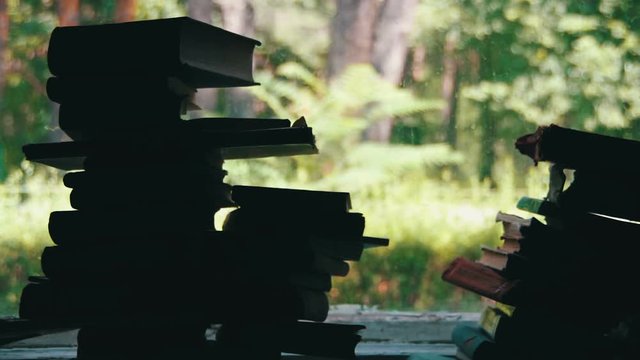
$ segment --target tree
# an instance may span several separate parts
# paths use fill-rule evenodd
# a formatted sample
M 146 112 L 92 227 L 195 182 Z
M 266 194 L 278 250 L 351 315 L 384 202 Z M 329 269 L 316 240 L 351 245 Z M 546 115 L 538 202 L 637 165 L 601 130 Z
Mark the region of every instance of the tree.
M 338 0 L 336 12 L 331 25 L 331 45 L 329 51 L 327 70 L 328 78 L 331 79 L 343 72 L 349 65 L 361 63 L 368 63 L 373 65 L 383 78 L 394 84 L 399 84 L 402 77 L 407 57 L 408 43 L 408 36 L 412 28 L 413 18 L 417 4 L 417 0 L 387 0 L 381 1 L 355 0 Z M 364 131 L 365 139 L 383 142 L 389 142 L 393 125 L 393 118 L 379 120 Z
M 382 77 L 393 84 L 399 85 L 403 75 L 407 58 L 409 35 L 413 28 L 413 19 L 418 0 L 385 0 L 380 6 L 375 24 L 371 60 L 373 65 Z M 394 118 L 385 118 L 371 125 L 365 132 L 365 139 L 381 142 L 389 142 L 394 124 Z
M 58 22 L 60 26 L 71 26 L 79 24 L 79 0 L 58 0 Z
M 445 105 L 442 110 L 442 119 L 446 142 L 454 148 L 457 148 L 457 110 L 459 83 L 459 62 L 457 52 L 456 53 L 459 39 L 459 32 L 456 28 L 448 32 L 446 36 L 443 51 L 442 95 Z
M 3 100 L 6 77 L 5 77 L 7 66 L 6 50 L 8 46 L 9 34 L 9 20 L 7 4 L 7 0 L 0 0 L 0 111 L 4 105 Z M 5 167 L 5 151 L 2 143 L 0 143 L 0 181 L 7 177 L 7 170 Z
M 341 74 L 348 65 L 362 63 L 371 63 L 371 55 L 373 47 L 373 43 L 374 25 L 377 17 L 379 2 L 367 0 L 338 0 L 335 15 L 331 23 L 331 39 L 328 57 L 327 70 L 327 76 L 330 80 Z
M 132 21 L 136 19 L 136 14 L 137 0 L 117 0 L 116 3 L 115 22 L 125 22 Z

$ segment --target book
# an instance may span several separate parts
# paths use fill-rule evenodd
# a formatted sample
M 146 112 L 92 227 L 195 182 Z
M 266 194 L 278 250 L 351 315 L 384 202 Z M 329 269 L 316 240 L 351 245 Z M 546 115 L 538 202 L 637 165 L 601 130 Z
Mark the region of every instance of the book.
M 561 210 L 556 203 L 543 199 L 535 198 L 526 196 L 522 196 L 517 202 L 516 207 L 521 210 L 531 212 L 531 213 L 553 218 L 561 216 Z
M 506 266 L 508 261 L 508 257 L 509 253 L 496 248 L 493 248 L 486 245 L 481 245 L 480 249 L 481 251 L 481 257 L 475 261 L 490 267 L 494 269 L 499 271 L 504 270 Z
M 289 246 L 285 243 L 280 243 L 276 238 L 270 243 L 263 241 L 267 234 L 244 235 L 228 231 L 207 231 L 205 235 L 208 241 L 217 241 L 220 245 L 219 252 L 225 254 L 232 259 L 243 259 L 247 266 L 269 274 L 273 272 L 288 273 L 301 271 L 306 272 L 325 274 L 333 276 L 346 276 L 350 269 L 349 262 L 321 251 L 318 247 L 300 245 Z
M 41 255 L 41 268 L 46 278 L 54 281 L 75 284 L 98 280 L 101 284 L 128 283 L 136 282 L 153 276 L 175 279 L 193 274 L 200 274 L 211 277 L 219 275 L 248 286 L 254 284 L 280 286 L 294 285 L 299 287 L 322 291 L 330 291 L 332 287 L 331 274 L 315 270 L 310 264 L 275 256 L 271 259 L 254 261 L 257 257 L 250 254 L 226 250 L 235 245 L 221 246 L 206 244 L 199 246 L 195 243 L 182 248 L 176 245 L 180 242 L 176 240 L 173 244 L 160 242 L 151 246 L 136 244 L 101 244 L 97 246 L 79 246 L 75 247 L 49 246 L 45 247 Z M 246 261 L 242 267 L 220 258 L 229 257 L 235 260 L 240 259 Z M 226 265 L 213 267 L 206 265 L 214 261 Z M 279 266 L 273 266 L 278 262 L 287 262 Z M 202 237 L 203 242 L 210 239 Z M 262 256 L 269 258 L 269 253 Z
M 502 250 L 484 245 L 481 245 L 481 257 L 475 261 L 498 271 L 507 278 L 528 278 L 532 272 L 536 270 L 534 265 L 524 256 L 519 253 L 512 253 Z
M 324 231 L 318 230 L 316 224 L 306 228 L 298 226 L 298 224 L 288 227 L 286 222 L 280 220 L 281 224 L 274 225 L 279 220 L 273 220 L 256 224 L 249 220 L 245 221 L 240 221 L 233 216 L 234 210 L 227 215 L 235 218 L 230 221 L 224 221 L 222 228 L 223 232 L 231 233 L 251 242 L 251 247 L 269 247 L 262 250 L 267 252 L 271 250 L 292 256 L 300 256 L 300 254 L 307 254 L 320 253 L 339 260 L 351 260 L 356 261 L 360 260 L 364 249 L 388 246 L 389 240 L 384 238 L 365 236 L 354 234 L 340 234 L 340 228 L 336 226 L 335 230 L 328 229 Z M 267 243 L 263 242 L 265 237 L 273 240 Z M 360 218 L 362 214 L 355 214 L 354 220 Z M 256 217 L 249 217 L 250 220 Z
M 452 341 L 460 352 L 469 358 L 475 360 L 491 360 L 512 359 L 514 354 L 499 345 L 490 337 L 475 323 L 461 322 L 454 326 L 452 333 Z
M 174 126 L 185 121 L 181 118 L 184 106 L 182 100 L 168 100 L 156 99 L 157 104 L 151 108 L 139 107 L 137 103 L 128 104 L 121 102 L 104 105 L 86 103 L 70 102 L 59 105 L 58 116 L 59 127 L 73 140 L 89 140 L 97 138 L 109 138 L 121 136 L 124 132 L 141 132 L 152 128 L 156 130 L 164 128 L 170 129 Z
M 99 138 L 108 138 L 119 137 L 132 132 L 157 131 L 163 129 L 170 132 L 175 126 L 182 126 L 196 131 L 211 132 L 261 130 L 284 128 L 292 127 L 292 122 L 288 119 L 262 118 L 240 118 L 218 117 L 194 118 L 186 120 L 181 117 L 185 110 L 185 100 L 173 100 L 151 99 L 150 103 L 161 103 L 152 107 L 140 107 L 140 102 L 136 101 L 132 104 L 120 103 L 108 105 L 111 110 L 102 110 L 103 105 L 68 103 L 60 105 L 59 114 L 59 127 L 74 140 L 89 140 Z
M 189 322 L 165 318 L 164 321 L 155 321 L 148 319 L 144 321 L 123 321 L 85 324 L 77 331 L 77 359 L 113 359 L 122 358 L 126 353 L 126 358 L 134 359 L 164 359 L 187 358 L 205 358 L 205 354 L 215 358 L 216 356 L 209 352 L 205 335 L 207 327 L 204 322 Z
M 323 191 L 302 189 L 282 188 L 258 186 L 240 185 L 234 185 L 232 188 L 232 199 L 243 209 L 252 209 L 255 211 L 274 211 L 280 209 L 284 209 L 307 212 L 312 214 L 319 213 L 347 213 L 352 207 L 350 194 L 346 192 Z
M 499 211 L 496 215 L 495 221 L 501 223 L 503 228 L 503 237 L 507 238 L 520 239 L 522 236 L 520 232 L 520 227 L 529 225 L 532 219 L 526 219 L 516 215 L 506 213 Z
M 121 189 L 132 188 L 140 190 L 145 189 L 149 192 L 163 192 L 172 185 L 184 192 L 199 192 L 203 194 L 210 194 L 216 191 L 219 186 L 228 186 L 222 183 L 228 171 L 211 166 L 202 166 L 198 168 L 194 166 L 178 166 L 156 168 L 149 166 L 136 169 L 100 169 L 85 171 L 76 171 L 68 172 L 63 175 L 63 186 L 72 189 L 89 189 L 110 188 Z M 187 186 L 193 189 L 182 189 Z
M 554 349 L 554 358 L 601 358 L 613 354 L 613 349 L 604 329 L 600 330 L 574 322 L 572 318 L 565 316 L 565 308 L 539 308 L 535 306 L 517 306 L 512 315 L 508 315 L 493 307 L 488 307 L 483 310 L 479 324 L 480 329 L 499 346 L 533 356 L 544 357 L 546 350 L 540 347 L 539 341 L 544 341 L 547 347 Z
M 49 77 L 46 82 L 46 92 L 49 99 L 59 104 L 73 103 L 105 106 L 110 105 L 117 109 L 121 108 L 120 104 L 124 103 L 129 107 L 139 108 L 150 112 L 154 107 L 161 106 L 163 101 L 191 101 L 197 90 L 175 77 L 157 76 L 115 76 L 95 75 L 93 76 L 83 76 Z
M 523 135 L 516 140 L 515 147 L 521 153 L 531 158 L 535 163 L 542 161 L 556 163 L 570 169 L 605 169 L 626 173 L 635 173 L 639 171 L 628 164 L 628 159 L 636 157 L 640 152 L 640 142 L 632 140 L 573 129 L 552 124 L 547 126 L 539 126 L 534 133 Z
M 124 208 L 113 211 L 100 210 L 88 211 L 64 210 L 50 212 L 48 223 L 48 232 L 53 242 L 58 245 L 72 247 L 84 246 L 91 247 L 103 244 L 110 244 L 117 246 L 124 244 L 155 245 L 167 243 L 180 242 L 185 242 L 204 236 L 204 230 L 213 230 L 213 221 L 204 222 L 192 216 L 192 212 L 182 211 L 178 213 L 162 211 L 143 211 Z
M 55 27 L 51 34 L 48 47 L 47 59 L 50 72 L 55 76 L 81 76 L 104 75 L 135 76 L 174 76 L 193 88 L 244 86 L 255 85 L 252 74 L 254 48 L 260 45 L 259 41 L 186 17 L 176 17 L 163 19 L 145 20 L 107 24 Z
M 196 279 L 181 278 L 185 291 L 167 291 L 167 280 L 163 278 L 150 278 L 131 284 L 104 284 L 89 282 L 75 285 L 55 282 L 29 283 L 25 286 L 20 297 L 19 318 L 40 321 L 49 321 L 62 320 L 73 322 L 80 325 L 118 321 L 133 320 L 147 321 L 151 319 L 173 318 L 183 321 L 192 321 L 222 324 L 231 321 L 284 321 L 306 320 L 320 322 L 325 321 L 329 310 L 328 298 L 325 292 L 297 287 L 292 285 L 282 286 L 269 286 L 258 284 L 248 287 L 244 284 L 234 284 L 230 282 L 221 282 L 219 287 L 213 288 L 202 283 L 207 279 L 197 276 Z
M 558 206 L 568 212 L 585 213 L 593 213 L 632 220 L 640 220 L 640 192 L 637 188 L 638 177 L 614 172 L 603 172 L 586 169 L 580 169 L 574 171 L 572 180 L 567 189 L 560 193 L 557 200 Z
M 521 248 L 520 241 L 521 240 L 510 237 L 501 236 L 502 243 L 499 247 L 498 245 L 498 249 L 509 253 L 518 252 Z
M 303 209 L 299 211 L 300 206 L 292 204 L 290 210 L 286 213 L 287 221 L 282 221 L 282 212 L 270 211 L 243 206 L 233 210 L 226 215 L 223 225 L 224 229 L 232 231 L 246 230 L 248 226 L 255 232 L 267 232 L 275 234 L 298 234 L 303 235 L 314 234 L 347 241 L 362 239 L 365 228 L 365 218 L 361 212 L 326 212 L 321 214 L 311 213 Z M 301 206 L 308 207 L 315 206 L 309 202 Z
M 254 158 L 277 156 L 283 156 L 317 154 L 318 150 L 316 146 L 312 128 L 304 126 L 285 128 L 232 132 L 211 132 L 199 131 L 194 134 L 182 136 L 177 131 L 171 134 L 174 138 L 170 140 L 169 133 L 164 136 L 167 141 L 156 139 L 152 144 L 142 139 L 119 139 L 115 140 L 103 139 L 99 141 L 72 141 L 52 143 L 25 144 L 22 149 L 27 160 L 67 171 L 85 169 L 85 160 L 89 157 L 108 157 L 114 164 L 126 163 L 125 160 L 133 156 L 134 162 L 145 161 L 149 164 L 159 164 L 185 161 L 177 150 L 181 147 L 204 147 L 210 149 L 220 149 L 221 156 L 225 159 Z M 157 152 L 169 155 L 161 158 Z M 165 148 L 158 147 L 161 143 Z
M 503 335 L 502 332 L 496 333 L 500 322 L 506 317 L 511 316 L 501 311 L 497 306 L 487 306 L 482 310 L 478 325 L 492 340 L 502 342 L 508 343 L 510 341 L 506 340 L 506 341 L 502 339 Z M 497 336 L 498 340 L 495 340 Z M 513 311 L 510 313 L 513 314 Z
M 258 322 L 246 323 L 224 323 L 216 333 L 216 343 L 232 348 L 232 352 L 237 355 L 239 350 L 250 348 L 267 349 L 275 349 L 279 356 L 280 352 L 332 358 L 356 358 L 356 346 L 362 338 L 359 332 L 365 329 L 363 325 L 336 323 L 314 323 L 302 321 L 287 323 L 262 323 Z
M 72 208 L 79 210 L 93 210 L 116 211 L 123 208 L 129 207 L 137 209 L 147 209 L 155 211 L 168 211 L 173 208 L 187 209 L 191 212 L 199 212 L 212 213 L 222 208 L 235 206 L 230 197 L 230 185 L 222 183 L 203 189 L 184 187 L 179 191 L 165 193 L 161 188 L 151 186 L 148 192 L 135 187 L 78 187 L 71 190 L 70 197 L 70 204 Z
M 457 257 L 449 264 L 442 274 L 441 278 L 445 281 L 475 293 L 481 296 L 510 305 L 517 305 L 526 295 L 525 289 L 520 279 L 509 279 L 502 275 L 497 271 L 485 265 L 467 259 L 463 257 Z
M 627 163 L 640 149 L 638 142 L 549 125 L 539 127 L 535 134 L 527 134 L 517 139 L 515 148 L 537 162 L 550 161 L 548 191 L 542 198 L 523 196 L 516 205 L 519 209 L 539 216 L 527 218 L 499 212 L 495 220 L 503 226 L 502 245 L 496 248 L 481 246 L 482 256 L 475 261 L 457 259 L 443 272 L 443 280 L 485 297 L 487 304 L 476 327 L 499 347 L 511 353 L 511 358 L 541 359 L 624 358 L 621 343 L 616 343 L 613 329 L 636 316 L 639 297 L 633 284 L 638 275 L 636 256 L 640 247 L 636 240 L 640 223 L 631 219 L 638 214 L 636 203 L 638 171 Z M 459 348 L 463 358 L 477 359 L 476 355 Z M 470 334 L 468 345 L 479 340 Z M 521 271 L 513 271 L 519 264 Z
M 130 283 L 138 282 L 151 277 L 165 277 L 169 279 L 187 275 L 189 270 L 195 273 L 203 273 L 201 261 L 196 250 L 182 249 L 166 244 L 158 244 L 154 246 L 146 246 L 135 244 L 130 245 L 68 248 L 60 246 L 45 246 L 41 254 L 40 263 L 43 274 L 50 280 L 58 282 L 77 284 L 94 281 L 104 284 Z

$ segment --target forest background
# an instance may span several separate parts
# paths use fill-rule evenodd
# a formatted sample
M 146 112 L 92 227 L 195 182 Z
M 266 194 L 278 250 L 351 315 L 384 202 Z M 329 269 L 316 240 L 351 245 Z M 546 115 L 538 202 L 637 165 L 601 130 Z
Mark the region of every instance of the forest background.
M 454 256 L 479 257 L 479 245 L 498 245 L 501 228 L 493 221 L 498 210 L 520 214 L 514 205 L 520 196 L 544 197 L 547 186 L 547 168 L 541 164 L 536 167 L 513 148 L 514 138 L 549 123 L 640 140 L 640 3 L 628 0 L 103 0 L 0 0 L 0 315 L 14 315 L 28 275 L 40 273 L 39 257 L 43 247 L 52 244 L 46 228 L 50 211 L 68 209 L 69 190 L 62 185 L 60 172 L 23 161 L 22 144 L 66 139 L 57 126 L 57 106 L 47 99 L 44 84 L 49 75 L 46 58 L 49 35 L 55 26 L 115 22 L 186 15 L 262 41 L 255 55 L 255 76 L 260 86 L 238 89 L 199 89 L 196 102 L 203 110 L 190 112 L 186 118 L 219 116 L 297 118 L 304 115 L 316 134 L 320 155 L 227 162 L 227 183 L 278 186 L 351 192 L 354 210 L 366 214 L 366 234 L 391 238 L 390 247 L 368 251 L 345 278 L 336 278 L 330 296 L 331 304 L 359 304 L 382 309 L 476 311 L 482 308 L 481 298 L 439 280 L 443 269 Z

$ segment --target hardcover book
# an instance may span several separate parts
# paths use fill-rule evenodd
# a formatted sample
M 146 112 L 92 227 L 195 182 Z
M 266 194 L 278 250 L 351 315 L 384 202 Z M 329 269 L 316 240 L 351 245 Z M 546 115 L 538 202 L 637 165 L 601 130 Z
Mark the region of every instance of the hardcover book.
M 471 291 L 481 296 L 510 305 L 516 305 L 524 296 L 523 286 L 519 279 L 508 279 L 495 270 L 485 265 L 467 259 L 463 257 L 458 257 L 451 262 L 442 274 L 442 280 Z
M 177 77 L 194 88 L 242 86 L 255 85 L 252 74 L 254 48 L 261 44 L 257 40 L 242 36 L 188 17 L 176 17 L 163 19 L 146 20 L 108 24 L 56 27 L 51 34 L 48 49 L 48 64 L 50 72 L 56 76 L 85 76 L 104 75 L 135 76 L 139 75 Z
M 216 132 L 209 132 L 198 130 L 194 132 L 188 131 L 179 136 L 179 132 L 172 133 L 173 139 L 167 138 L 166 142 L 156 141 L 156 145 L 135 137 L 128 139 L 85 141 L 28 144 L 22 147 L 27 160 L 63 170 L 75 170 L 84 169 L 86 157 L 109 157 L 116 161 L 130 157 L 143 157 L 147 155 L 146 160 L 150 162 L 168 163 L 172 158 L 158 157 L 158 151 L 175 157 L 179 154 L 176 150 L 181 147 L 203 146 L 212 149 L 220 149 L 223 159 L 253 158 L 310 154 L 316 154 L 318 150 L 315 144 L 315 138 L 311 128 L 305 125 L 273 129 L 244 131 Z M 140 149 L 148 153 L 140 154 Z

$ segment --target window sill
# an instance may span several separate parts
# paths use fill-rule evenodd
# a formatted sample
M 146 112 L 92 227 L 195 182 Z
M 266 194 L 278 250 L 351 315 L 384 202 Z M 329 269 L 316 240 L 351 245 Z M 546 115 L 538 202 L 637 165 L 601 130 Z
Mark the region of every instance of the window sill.
M 463 321 L 478 321 L 480 313 L 421 312 L 380 311 L 355 305 L 340 305 L 333 308 L 325 322 L 361 324 L 367 327 L 360 332 L 362 340 L 356 348 L 357 359 L 406 359 L 409 355 L 419 353 L 451 356 L 455 355 L 456 347 L 451 342 L 451 332 L 456 323 Z M 59 333 L 45 335 L 8 344 L 0 347 L 0 359 L 49 360 L 76 359 L 76 339 L 77 329 Z M 306 360 L 321 359 L 316 357 L 284 354 L 283 358 Z M 215 339 L 215 326 L 206 334 L 209 339 Z

